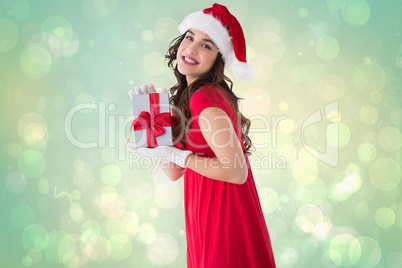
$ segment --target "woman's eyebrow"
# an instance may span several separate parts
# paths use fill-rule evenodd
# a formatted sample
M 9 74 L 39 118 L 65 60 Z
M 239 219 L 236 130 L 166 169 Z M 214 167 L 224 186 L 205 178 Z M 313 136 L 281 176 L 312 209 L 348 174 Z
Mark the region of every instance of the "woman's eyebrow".
M 215 43 L 211 40 L 209 39 L 202 39 L 202 40 L 210 43 L 214 46 L 216 47 Z M 194 36 L 196 35 L 190 30 L 187 31 Z

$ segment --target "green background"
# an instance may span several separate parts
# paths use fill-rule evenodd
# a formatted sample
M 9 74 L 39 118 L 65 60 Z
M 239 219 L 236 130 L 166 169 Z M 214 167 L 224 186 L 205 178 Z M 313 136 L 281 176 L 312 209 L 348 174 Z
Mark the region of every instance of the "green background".
M 186 267 L 186 247 L 183 202 L 183 179 L 171 183 L 155 164 L 131 156 L 125 151 L 132 111 L 128 91 L 138 84 L 153 82 L 157 88 L 172 86 L 176 82 L 172 73 L 165 65 L 163 57 L 171 40 L 178 35 L 177 26 L 187 14 L 212 6 L 211 1 L 156 1 L 90 0 L 78 1 L 0 0 L 0 106 L 1 112 L 0 267 Z M 247 57 L 256 69 L 256 79 L 246 83 L 235 80 L 230 70 L 226 74 L 235 81 L 234 92 L 243 99 L 240 110 L 253 121 L 250 135 L 257 148 L 252 157 L 254 174 L 278 267 L 402 267 L 401 131 L 402 5 L 400 1 L 329 0 L 295 1 L 234 1 L 222 1 L 242 24 L 247 42 Z M 339 162 L 332 166 L 309 153 L 307 148 L 323 153 L 327 144 L 337 148 L 331 158 Z M 303 123 L 317 111 L 323 119 L 303 128 Z M 325 112 L 324 107 L 337 102 L 339 109 Z M 338 132 L 326 131 L 331 126 L 337 126 Z

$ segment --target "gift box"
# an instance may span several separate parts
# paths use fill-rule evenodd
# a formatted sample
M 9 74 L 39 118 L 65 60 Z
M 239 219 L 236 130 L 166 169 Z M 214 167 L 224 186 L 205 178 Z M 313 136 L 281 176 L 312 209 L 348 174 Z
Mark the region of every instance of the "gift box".
M 135 142 L 135 147 L 137 148 L 146 147 L 151 148 L 163 145 L 173 145 L 172 140 L 172 128 L 171 128 L 173 120 L 170 114 L 169 98 L 168 93 L 153 93 L 149 94 L 132 95 L 132 98 L 134 119 L 131 126 L 130 133 L 131 136 L 131 130 L 134 130 Z

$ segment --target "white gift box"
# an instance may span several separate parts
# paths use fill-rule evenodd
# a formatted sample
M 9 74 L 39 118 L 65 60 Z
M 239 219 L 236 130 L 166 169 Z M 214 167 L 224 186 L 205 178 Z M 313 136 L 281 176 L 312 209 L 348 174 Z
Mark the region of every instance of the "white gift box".
M 134 128 L 135 144 L 135 148 L 148 147 L 154 147 L 164 145 L 173 145 L 172 140 L 172 131 L 171 127 L 169 98 L 168 93 L 153 93 L 149 94 L 132 95 L 133 110 L 134 120 L 131 127 Z M 164 134 L 160 133 L 164 131 Z

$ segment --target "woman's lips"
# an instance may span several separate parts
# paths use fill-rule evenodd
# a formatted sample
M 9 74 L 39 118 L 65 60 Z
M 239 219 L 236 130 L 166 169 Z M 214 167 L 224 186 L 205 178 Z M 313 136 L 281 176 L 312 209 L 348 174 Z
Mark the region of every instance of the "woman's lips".
M 182 58 L 183 63 L 185 63 L 187 65 L 193 66 L 199 64 L 195 59 L 187 55 L 183 55 Z

